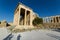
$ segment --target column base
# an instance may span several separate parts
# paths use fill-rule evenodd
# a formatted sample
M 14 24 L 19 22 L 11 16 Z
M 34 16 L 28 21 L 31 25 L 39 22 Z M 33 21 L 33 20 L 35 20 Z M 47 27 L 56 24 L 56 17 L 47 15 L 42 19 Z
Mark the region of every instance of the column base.
M 17 29 L 31 29 L 35 27 L 32 25 L 17 25 L 14 29 L 14 30 Z

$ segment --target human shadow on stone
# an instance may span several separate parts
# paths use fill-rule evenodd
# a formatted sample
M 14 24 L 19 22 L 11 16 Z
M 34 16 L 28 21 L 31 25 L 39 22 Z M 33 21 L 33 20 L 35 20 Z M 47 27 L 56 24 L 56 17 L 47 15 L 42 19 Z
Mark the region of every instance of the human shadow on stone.
M 5 38 L 2 40 L 11 40 L 12 36 L 13 37 L 12 33 L 10 34 Z
M 21 36 L 20 34 L 17 36 L 17 40 L 20 40 Z
M 60 40 L 60 36 L 59 36 L 52 34 L 48 33 L 47 35 L 49 36 L 57 39 Z

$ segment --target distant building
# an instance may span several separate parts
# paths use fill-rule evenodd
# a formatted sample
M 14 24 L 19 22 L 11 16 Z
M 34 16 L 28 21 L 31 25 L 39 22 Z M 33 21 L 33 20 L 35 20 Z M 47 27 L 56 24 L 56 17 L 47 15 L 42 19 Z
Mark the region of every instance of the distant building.
M 56 15 L 56 16 L 45 17 L 43 18 L 43 22 L 45 25 L 46 26 L 57 28 L 60 28 L 60 15 Z

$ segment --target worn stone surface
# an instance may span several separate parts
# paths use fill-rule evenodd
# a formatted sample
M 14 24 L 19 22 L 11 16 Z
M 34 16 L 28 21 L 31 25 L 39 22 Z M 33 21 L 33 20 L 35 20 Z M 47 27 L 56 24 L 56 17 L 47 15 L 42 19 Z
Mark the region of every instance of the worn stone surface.
M 33 31 L 29 31 L 18 33 L 12 33 L 13 37 L 12 36 L 11 40 L 17 40 L 17 38 L 21 40 L 60 40 L 60 32 L 53 31 L 49 30 L 31 30 Z M 0 28 L 0 40 L 2 40 L 8 36 L 11 32 L 10 32 L 5 28 Z M 19 37 L 19 35 L 20 35 L 20 36 Z

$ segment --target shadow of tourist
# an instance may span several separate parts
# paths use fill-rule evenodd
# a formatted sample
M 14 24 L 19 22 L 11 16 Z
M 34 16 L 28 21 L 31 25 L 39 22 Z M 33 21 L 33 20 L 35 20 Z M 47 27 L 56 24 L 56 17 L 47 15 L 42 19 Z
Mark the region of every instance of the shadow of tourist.
M 60 40 L 60 36 L 55 35 L 53 34 L 47 33 L 48 36 L 55 38 L 59 40 Z
M 20 40 L 21 35 L 20 34 L 17 36 L 17 40 Z
M 9 38 L 9 40 L 12 40 L 10 39 L 14 36 L 12 34 Z
M 10 34 L 5 38 L 2 40 L 11 40 L 12 36 L 13 37 L 12 33 Z

